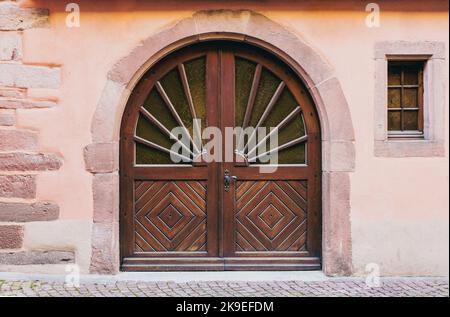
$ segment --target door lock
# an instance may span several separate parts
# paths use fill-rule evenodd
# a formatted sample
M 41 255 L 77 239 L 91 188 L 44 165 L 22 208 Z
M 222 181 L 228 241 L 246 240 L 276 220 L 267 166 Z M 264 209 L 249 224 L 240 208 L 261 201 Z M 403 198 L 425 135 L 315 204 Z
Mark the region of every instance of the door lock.
M 229 191 L 231 180 L 236 181 L 237 179 L 237 177 L 235 176 L 230 176 L 230 174 L 229 170 L 226 169 L 224 172 L 224 189 L 227 193 Z

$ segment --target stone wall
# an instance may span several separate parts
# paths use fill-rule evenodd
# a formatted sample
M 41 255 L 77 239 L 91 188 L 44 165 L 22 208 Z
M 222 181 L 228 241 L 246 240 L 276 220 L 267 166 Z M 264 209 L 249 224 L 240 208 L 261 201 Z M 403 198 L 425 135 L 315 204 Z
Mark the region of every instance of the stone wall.
M 29 89 L 59 89 L 61 74 L 60 67 L 53 65 L 38 65 L 26 64 L 22 62 L 23 50 L 22 41 L 23 31 L 32 28 L 44 28 L 49 27 L 49 13 L 47 9 L 22 8 L 16 1 L 0 1 L 0 265 L 25 265 L 62 264 L 74 262 L 74 250 L 52 250 L 40 248 L 36 250 L 24 246 L 25 230 L 25 223 L 57 220 L 59 216 L 59 207 L 56 203 L 48 201 L 40 201 L 36 199 L 37 185 L 36 178 L 39 174 L 60 169 L 63 163 L 61 156 L 56 153 L 49 153 L 41 150 L 38 142 L 39 131 L 20 126 L 17 122 L 16 118 L 18 111 L 38 111 L 42 109 L 58 106 L 58 102 L 52 98 L 42 98 L 36 99 L 29 95 Z

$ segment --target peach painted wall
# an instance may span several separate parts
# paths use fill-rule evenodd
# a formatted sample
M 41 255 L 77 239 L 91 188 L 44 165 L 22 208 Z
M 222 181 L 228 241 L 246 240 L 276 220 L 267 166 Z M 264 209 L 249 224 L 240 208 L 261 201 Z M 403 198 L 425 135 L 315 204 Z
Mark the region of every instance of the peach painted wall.
M 447 156 L 436 158 L 380 158 L 374 156 L 373 114 L 374 104 L 374 42 L 385 40 L 433 40 L 446 42 L 446 60 L 448 64 L 448 14 L 445 10 L 445 1 L 430 1 L 422 8 L 422 1 L 400 1 L 391 5 L 381 0 L 381 28 L 367 28 L 365 22 L 364 1 L 343 1 L 337 4 L 327 1 L 289 1 L 260 5 L 254 2 L 222 2 L 228 5 L 212 5 L 199 1 L 176 6 L 174 1 L 165 1 L 163 5 L 150 1 L 75 1 L 81 6 L 81 28 L 69 28 L 65 26 L 66 13 L 64 9 L 65 1 L 22 1 L 23 6 L 50 8 L 51 28 L 24 30 L 23 63 L 62 65 L 62 84 L 59 90 L 31 90 L 35 96 L 56 97 L 60 100 L 56 108 L 18 111 L 18 126 L 39 130 L 40 149 L 60 153 L 65 161 L 60 171 L 43 173 L 38 176 L 38 199 L 58 202 L 62 220 L 92 221 L 92 175 L 85 170 L 82 148 L 91 143 L 91 120 L 106 81 L 106 74 L 120 58 L 125 56 L 143 40 L 179 19 L 191 16 L 195 10 L 218 8 L 255 10 L 280 24 L 307 42 L 332 65 L 341 84 L 350 109 L 355 131 L 356 166 L 351 178 L 351 213 L 354 274 L 364 274 L 365 265 L 372 262 L 379 264 L 383 275 L 448 275 L 449 226 L 448 211 L 448 136 L 445 142 Z M 409 12 L 399 12 L 407 5 Z M 448 135 L 448 117 L 445 129 Z M 448 88 L 448 72 L 445 82 Z M 446 104 L 448 116 L 448 94 Z

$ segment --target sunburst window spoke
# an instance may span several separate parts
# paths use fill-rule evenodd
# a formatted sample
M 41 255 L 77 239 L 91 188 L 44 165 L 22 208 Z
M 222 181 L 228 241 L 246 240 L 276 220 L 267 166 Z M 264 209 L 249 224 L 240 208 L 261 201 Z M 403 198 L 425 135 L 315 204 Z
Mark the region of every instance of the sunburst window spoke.
M 236 153 L 251 164 L 258 164 L 269 163 L 268 156 L 276 154 L 278 158 L 278 164 L 306 164 L 306 150 L 308 138 L 306 132 L 303 115 L 301 108 L 286 84 L 270 71 L 259 64 L 237 57 L 235 63 L 236 73 L 235 87 L 236 91 L 235 122 L 236 126 L 244 128 L 251 127 L 253 131 L 248 130 L 236 137 Z M 264 128 L 265 134 L 259 134 L 258 128 Z M 277 135 L 277 141 L 274 145 L 273 140 Z
M 179 64 L 155 83 L 140 111 L 135 135 L 136 153 L 136 164 L 158 164 L 191 163 L 198 158 L 201 152 L 201 132 L 202 126 L 205 122 L 205 57 Z M 180 150 L 175 152 L 172 145 L 177 145 Z M 177 134 L 172 130 L 179 127 Z M 201 68 L 199 69 L 193 68 L 193 66 Z

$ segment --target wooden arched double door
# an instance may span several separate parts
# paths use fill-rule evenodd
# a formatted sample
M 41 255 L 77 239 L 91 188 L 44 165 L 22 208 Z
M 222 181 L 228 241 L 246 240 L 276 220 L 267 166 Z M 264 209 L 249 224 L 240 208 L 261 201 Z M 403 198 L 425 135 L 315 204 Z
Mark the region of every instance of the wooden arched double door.
M 269 52 L 240 43 L 219 41 L 199 44 L 176 51 L 160 61 L 143 76 L 131 95 L 122 120 L 120 149 L 121 205 L 120 229 L 121 237 L 121 268 L 128 271 L 169 270 L 312 270 L 320 268 L 321 244 L 321 170 L 320 127 L 314 105 L 307 90 L 293 71 Z M 259 128 L 253 132 L 235 134 L 229 149 L 225 130 L 236 127 Z M 179 141 L 180 135 L 174 136 L 174 127 L 181 127 L 188 143 Z M 223 133 L 215 135 L 216 147 L 211 150 L 212 131 Z M 205 136 L 203 128 L 212 128 Z M 263 135 L 261 128 L 266 128 L 267 134 Z M 204 151 L 215 155 L 207 157 Z

